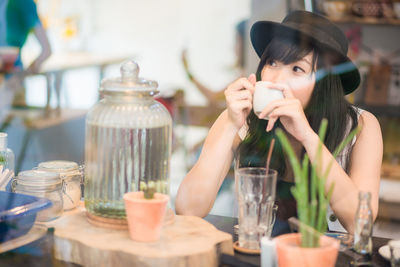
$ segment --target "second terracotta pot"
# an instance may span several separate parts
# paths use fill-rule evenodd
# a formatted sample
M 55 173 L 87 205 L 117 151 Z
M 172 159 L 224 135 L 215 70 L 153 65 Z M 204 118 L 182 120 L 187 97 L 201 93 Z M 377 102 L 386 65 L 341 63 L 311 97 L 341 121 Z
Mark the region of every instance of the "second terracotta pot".
M 300 247 L 301 241 L 301 235 L 298 233 L 294 233 L 290 234 L 285 234 L 275 238 L 276 250 L 278 261 L 278 266 L 281 267 L 322 267 L 320 266 L 329 267 L 334 267 L 337 259 L 340 241 L 330 237 L 325 236 L 321 236 L 320 241 L 320 247 L 316 248 L 304 248 Z

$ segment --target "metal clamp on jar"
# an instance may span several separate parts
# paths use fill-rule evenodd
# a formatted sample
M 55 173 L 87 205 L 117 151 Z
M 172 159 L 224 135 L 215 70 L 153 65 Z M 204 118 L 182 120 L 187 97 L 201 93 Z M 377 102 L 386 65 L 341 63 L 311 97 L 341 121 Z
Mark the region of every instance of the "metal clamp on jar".
M 12 181 L 11 187 L 13 192 L 35 196 L 49 199 L 52 203 L 52 206 L 48 209 L 39 212 L 37 216 L 37 221 L 44 222 L 50 221 L 55 219 L 62 215 L 63 209 L 63 182 L 60 178 L 59 173 L 53 173 L 35 170 L 27 170 L 19 173 Z
M 57 173 L 64 182 L 63 199 L 63 210 L 69 210 L 79 206 L 80 201 L 82 192 L 81 187 L 83 183 L 83 167 L 72 161 L 66 161 L 59 160 L 55 161 L 49 161 L 40 163 L 37 168 L 38 170 L 53 173 Z

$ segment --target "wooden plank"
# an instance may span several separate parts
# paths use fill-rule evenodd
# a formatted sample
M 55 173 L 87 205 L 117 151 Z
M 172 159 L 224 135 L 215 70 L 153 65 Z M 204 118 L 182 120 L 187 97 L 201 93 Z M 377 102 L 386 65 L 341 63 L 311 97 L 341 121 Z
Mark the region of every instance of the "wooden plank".
M 224 110 L 224 108 L 211 106 L 179 106 L 178 108 L 179 112 L 174 121 L 179 124 L 189 125 L 194 126 L 211 127 L 218 117 Z
M 166 226 L 163 230 L 161 238 L 158 242 L 150 243 L 143 243 L 132 241 L 129 237 L 127 230 L 117 230 L 97 227 L 90 224 L 87 220 L 84 208 L 81 207 L 73 211 L 65 213 L 62 217 L 46 225 L 55 227 L 54 239 L 54 250 L 56 258 L 64 261 L 71 262 L 87 267 L 114 266 L 192 266 L 218 266 L 218 259 L 220 253 L 233 255 L 232 238 L 230 234 L 219 231 L 213 225 L 198 217 L 190 216 L 176 216 L 173 224 Z
M 32 129 L 43 129 L 51 127 L 62 124 L 62 123 L 82 117 L 86 116 L 87 110 L 73 109 L 65 109 L 45 111 L 44 109 L 14 109 L 11 111 L 11 115 L 22 118 L 24 122 L 25 127 Z
M 114 64 L 120 64 L 127 59 L 136 57 L 135 55 L 125 54 L 107 54 L 83 52 L 69 52 L 67 53 L 60 53 L 51 55 L 49 59 L 47 59 L 41 67 L 39 73 L 33 75 L 41 74 L 45 74 L 54 72 L 67 71 L 76 69 L 93 67 L 97 67 Z M 23 58 L 23 62 L 27 64 L 34 60 L 28 56 Z

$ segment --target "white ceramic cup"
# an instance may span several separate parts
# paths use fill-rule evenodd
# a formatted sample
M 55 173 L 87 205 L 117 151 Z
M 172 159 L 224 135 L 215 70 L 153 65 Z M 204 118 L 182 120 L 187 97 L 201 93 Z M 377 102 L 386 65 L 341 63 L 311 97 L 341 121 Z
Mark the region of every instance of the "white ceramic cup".
M 255 83 L 255 91 L 253 97 L 253 109 L 256 115 L 258 116 L 270 102 L 284 98 L 282 91 L 277 89 L 269 88 L 269 82 L 264 81 L 260 81 Z M 269 119 L 267 115 L 264 119 L 267 120 Z

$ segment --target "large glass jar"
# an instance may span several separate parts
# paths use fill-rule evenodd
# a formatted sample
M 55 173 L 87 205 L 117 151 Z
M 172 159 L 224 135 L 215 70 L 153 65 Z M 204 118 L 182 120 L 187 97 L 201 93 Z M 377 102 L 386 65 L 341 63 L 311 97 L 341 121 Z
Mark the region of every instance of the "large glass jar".
M 125 192 L 140 190 L 140 186 L 153 185 L 157 192 L 169 194 L 169 175 L 171 148 L 171 135 L 172 119 L 167 109 L 152 97 L 157 94 L 157 82 L 143 79 L 138 77 L 139 67 L 134 61 L 125 61 L 121 67 L 121 77 L 104 80 L 101 84 L 100 93 L 103 99 L 89 110 L 86 121 L 85 160 L 85 187 L 84 192 L 85 206 L 88 212 L 89 220 L 94 219 L 103 223 L 114 224 L 117 219 L 125 220 L 125 212 L 123 198 Z
M 59 174 L 64 183 L 63 200 L 63 210 L 70 210 L 76 207 L 80 204 L 81 196 L 81 185 L 83 181 L 83 175 L 82 166 L 80 166 L 75 162 L 69 161 L 58 160 L 54 161 L 49 161 L 43 162 L 38 165 L 38 170 Z
M 27 170 L 19 173 L 17 177 L 15 177 L 12 183 L 12 191 L 18 193 L 41 197 L 49 199 L 52 203 L 52 206 L 49 208 L 39 212 L 37 216 L 37 221 L 44 222 L 50 221 L 55 219 L 62 215 L 63 209 L 63 183 L 58 173 L 51 173 L 42 171 L 34 170 Z

